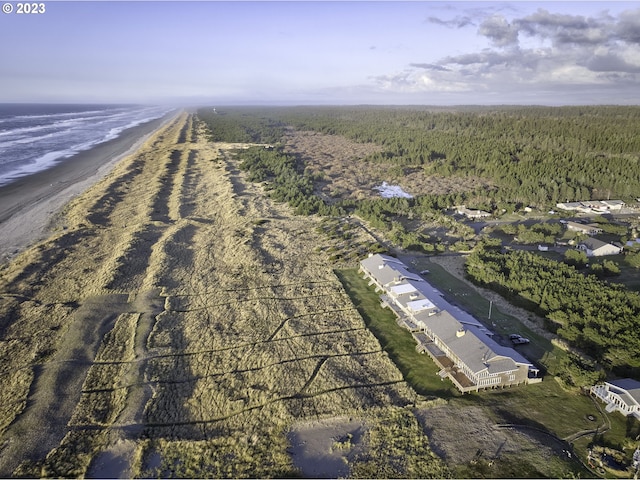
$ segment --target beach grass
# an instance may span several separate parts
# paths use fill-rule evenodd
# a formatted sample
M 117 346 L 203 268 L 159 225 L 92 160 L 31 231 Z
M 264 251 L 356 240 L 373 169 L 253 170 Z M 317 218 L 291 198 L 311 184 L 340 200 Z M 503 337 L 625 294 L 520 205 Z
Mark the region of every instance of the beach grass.
M 6 402 L 1 418 L 2 440 L 22 438 L 0 453 L 0 473 L 6 476 L 117 477 L 290 477 L 315 475 L 300 458 L 344 458 L 350 477 L 448 477 L 452 472 L 445 453 L 425 419 L 476 408 L 478 420 L 505 421 L 507 411 L 539 410 L 516 420 L 539 424 L 559 435 L 571 435 L 583 419 L 560 420 L 540 410 L 545 395 L 559 416 L 571 409 L 581 415 L 591 411 L 580 395 L 568 400 L 560 385 L 544 384 L 507 391 L 460 396 L 449 382 L 441 380 L 430 357 L 416 353 L 412 335 L 397 325 L 393 313 L 380 307 L 379 297 L 353 269 L 342 269 L 341 263 L 354 265 L 356 255 L 342 247 L 350 260 L 333 264 L 327 257 L 337 240 L 318 230 L 319 218 L 293 215 L 288 206 L 271 202 L 261 186 L 247 183 L 232 151 L 248 145 L 211 143 L 192 115 L 184 114 L 151 137 L 136 153 L 119 163 L 107 177 L 69 203 L 54 236 L 20 255 L 0 272 L 0 313 L 8 320 L 2 331 L 0 394 Z M 330 438 L 326 447 L 304 444 L 303 456 L 294 457 L 292 439 L 301 431 L 315 439 L 324 432 L 358 424 L 358 437 Z M 434 266 L 440 288 L 459 288 Z M 514 451 L 540 442 L 514 438 Z M 526 470 L 520 472 L 556 472 L 562 470 Z

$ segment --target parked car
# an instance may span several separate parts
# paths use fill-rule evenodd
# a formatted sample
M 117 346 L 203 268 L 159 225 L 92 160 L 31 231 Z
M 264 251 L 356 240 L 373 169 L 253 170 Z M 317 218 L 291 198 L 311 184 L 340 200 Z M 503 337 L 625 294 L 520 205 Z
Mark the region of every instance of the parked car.
M 512 343 L 515 345 L 527 344 L 531 342 L 530 341 L 528 338 L 523 337 L 520 337 L 512 339 Z

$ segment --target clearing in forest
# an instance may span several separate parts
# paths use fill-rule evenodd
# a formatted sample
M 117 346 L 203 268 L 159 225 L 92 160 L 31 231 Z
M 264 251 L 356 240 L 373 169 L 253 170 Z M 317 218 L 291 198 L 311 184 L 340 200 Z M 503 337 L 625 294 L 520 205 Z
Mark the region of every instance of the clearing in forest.
M 308 171 L 320 175 L 321 179 L 317 181 L 317 192 L 328 202 L 345 199 L 379 198 L 381 193 L 373 188 L 378 187 L 384 182 L 400 185 L 404 191 L 414 196 L 425 194 L 444 194 L 471 191 L 481 187 L 491 186 L 491 182 L 479 177 L 453 175 L 445 177 L 431 174 L 420 166 L 403 166 L 391 161 L 386 162 L 365 160 L 366 156 L 384 151 L 383 147 L 370 143 L 359 143 L 339 135 L 329 135 L 316 132 L 294 130 L 290 127 L 284 135 L 285 150 L 297 155 L 303 160 Z

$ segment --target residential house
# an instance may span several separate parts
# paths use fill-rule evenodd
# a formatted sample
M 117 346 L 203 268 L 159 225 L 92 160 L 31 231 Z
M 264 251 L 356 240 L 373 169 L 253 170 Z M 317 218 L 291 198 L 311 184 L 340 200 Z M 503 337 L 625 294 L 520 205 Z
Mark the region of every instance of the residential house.
M 579 232 L 588 235 L 594 235 L 602 233 L 603 231 L 598 224 L 587 224 L 587 225 L 574 222 L 570 221 L 566 221 L 565 225 L 568 230 Z
M 488 330 L 474 318 L 449 304 L 432 286 L 421 277 L 410 272 L 402 262 L 392 257 L 377 254 L 362 260 L 360 270 L 372 285 L 383 292 L 382 304 L 391 308 L 399 318 L 398 323 L 410 329 L 418 344 L 417 349 L 430 355 L 441 368 L 440 375 L 451 379 L 455 386 L 463 392 L 495 387 L 534 383 L 541 380 L 537 377 L 538 371 L 532 364 L 512 348 L 502 346 L 490 338 Z
M 622 252 L 622 247 L 608 243 L 602 241 L 594 238 L 589 238 L 584 240 L 579 243 L 577 248 L 585 252 L 588 257 L 594 257 L 612 255 L 616 255 Z
M 575 211 L 579 211 L 587 213 L 605 213 L 616 210 L 621 210 L 626 204 L 620 200 L 597 200 L 595 201 L 571 202 L 560 203 L 556 204 L 556 207 L 564 210 Z
M 640 420 L 640 382 L 632 379 L 627 378 L 593 386 L 590 390 L 592 394 L 607 404 L 606 409 L 607 412 L 618 411 L 626 416 L 632 415 Z
M 557 202 L 556 207 L 563 210 L 572 211 L 578 211 L 584 208 L 583 204 L 580 202 L 565 202 L 563 203 L 558 203 Z
M 468 209 L 465 205 L 461 205 L 456 208 L 457 213 L 465 216 L 470 219 L 476 219 L 490 217 L 491 213 L 485 211 Z

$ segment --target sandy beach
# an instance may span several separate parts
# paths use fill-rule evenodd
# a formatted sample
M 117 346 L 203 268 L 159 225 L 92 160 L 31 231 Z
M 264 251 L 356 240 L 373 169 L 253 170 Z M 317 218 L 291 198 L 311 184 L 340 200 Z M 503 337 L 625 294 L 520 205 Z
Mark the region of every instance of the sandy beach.
M 50 169 L 20 178 L 10 184 L 0 187 L 0 264 L 5 262 L 30 245 L 46 237 L 47 231 L 59 210 L 71 199 L 104 177 L 120 160 L 138 149 L 147 138 L 164 125 L 171 121 L 179 113 L 175 111 L 162 117 L 124 131 L 119 137 L 97 145 L 93 148 L 79 153 L 70 158 L 65 159 Z

